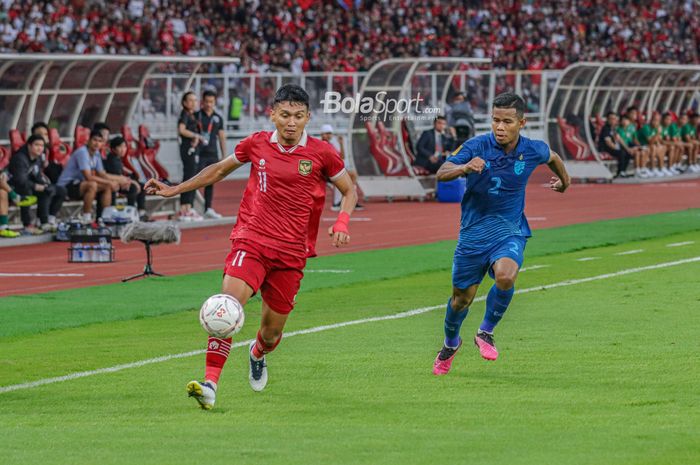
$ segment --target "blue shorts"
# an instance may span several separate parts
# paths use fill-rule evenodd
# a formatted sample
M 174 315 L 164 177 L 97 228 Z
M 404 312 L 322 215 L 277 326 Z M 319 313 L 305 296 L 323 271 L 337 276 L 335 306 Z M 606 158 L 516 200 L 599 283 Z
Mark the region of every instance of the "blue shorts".
M 487 272 L 492 279 L 494 276 L 492 266 L 498 259 L 505 257 L 511 258 L 517 263 L 519 268 L 522 266 L 524 250 L 527 242 L 527 238 L 520 236 L 511 236 L 485 251 L 475 252 L 465 252 L 457 248 L 455 251 L 453 262 L 452 277 L 453 286 L 459 289 L 466 289 L 471 286 L 480 283 Z

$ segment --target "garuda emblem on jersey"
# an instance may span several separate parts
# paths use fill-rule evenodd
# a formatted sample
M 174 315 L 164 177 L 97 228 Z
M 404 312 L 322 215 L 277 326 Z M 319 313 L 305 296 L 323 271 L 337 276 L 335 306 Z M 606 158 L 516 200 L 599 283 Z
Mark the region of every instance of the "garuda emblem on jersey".
M 310 160 L 299 160 L 298 168 L 298 172 L 302 175 L 304 176 L 308 176 L 312 171 L 312 161 Z
M 516 175 L 520 175 L 524 172 L 525 166 L 525 161 L 523 160 L 523 156 L 522 153 L 519 157 L 519 159 L 515 162 L 514 167 L 514 171 Z

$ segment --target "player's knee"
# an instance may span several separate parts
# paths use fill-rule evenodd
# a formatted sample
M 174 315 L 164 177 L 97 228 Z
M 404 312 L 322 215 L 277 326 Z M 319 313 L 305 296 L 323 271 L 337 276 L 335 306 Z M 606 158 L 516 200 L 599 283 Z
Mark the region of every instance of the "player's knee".
M 473 301 L 473 297 L 466 295 L 461 294 L 457 294 L 452 296 L 452 302 L 451 306 L 454 311 L 459 312 L 466 310 Z
M 273 344 L 279 339 L 282 334 L 282 330 L 280 328 L 264 327 L 260 330 L 261 337 L 266 344 Z
M 97 183 L 94 181 L 86 181 L 85 188 L 86 191 L 91 191 L 93 192 L 97 190 Z
M 506 290 L 510 289 L 515 285 L 516 273 L 508 271 L 503 271 L 499 273 L 496 273 L 495 278 L 496 286 L 502 290 Z

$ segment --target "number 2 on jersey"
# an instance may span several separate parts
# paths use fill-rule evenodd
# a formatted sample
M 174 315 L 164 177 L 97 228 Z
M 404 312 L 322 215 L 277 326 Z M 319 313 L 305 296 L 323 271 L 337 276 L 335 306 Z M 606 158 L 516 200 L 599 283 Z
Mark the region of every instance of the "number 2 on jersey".
M 491 177 L 491 182 L 493 185 L 488 191 L 489 194 L 495 195 L 499 195 L 500 191 L 499 192 L 501 185 L 502 181 L 500 177 Z
M 267 190 L 267 173 L 263 171 L 258 171 L 259 185 L 259 191 L 262 192 L 266 192 Z

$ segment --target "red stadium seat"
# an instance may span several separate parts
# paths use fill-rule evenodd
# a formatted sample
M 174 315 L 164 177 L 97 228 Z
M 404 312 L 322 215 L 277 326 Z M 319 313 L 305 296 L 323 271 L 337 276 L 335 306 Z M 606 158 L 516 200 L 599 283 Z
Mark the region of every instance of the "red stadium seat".
M 402 141 L 406 152 L 411 162 L 411 168 L 416 176 L 426 176 L 430 175 L 430 172 L 422 166 L 416 165 L 414 164 L 416 159 L 410 134 L 408 126 L 406 120 L 402 120 L 401 123 Z
M 7 167 L 8 163 L 9 164 L 12 153 L 9 147 L 0 146 L 0 171 Z
M 139 160 L 143 168 L 154 173 L 156 178 L 167 180 L 169 176 L 168 171 L 157 161 L 157 154 L 160 147 L 160 143 L 152 138 L 151 138 L 149 129 L 144 125 L 139 125 L 139 138 L 138 142 L 139 150 Z
M 49 142 L 48 146 L 49 152 L 49 161 L 56 163 L 60 165 L 65 165 L 69 159 L 71 154 L 70 146 L 60 140 L 57 128 L 50 128 L 49 133 Z
M 368 120 L 365 125 L 369 139 L 370 152 L 377 163 L 381 172 L 385 175 L 389 176 L 396 171 L 396 161 L 392 156 L 385 152 L 380 136 L 378 132 Z
M 74 136 L 73 151 L 80 147 L 87 144 L 90 137 L 90 129 L 82 126 L 81 125 L 77 125 L 74 132 Z
M 397 176 L 405 176 L 409 175 L 408 169 L 405 165 L 402 155 L 397 151 L 397 136 L 391 132 L 387 130 L 383 122 L 381 121 L 377 121 L 376 126 L 379 136 L 379 141 L 385 154 L 391 158 L 393 163 L 392 162 L 394 168 L 389 172 L 385 173 L 388 175 Z
M 17 152 L 26 142 L 26 137 L 17 129 L 11 129 L 9 132 L 10 149 L 12 153 Z
M 578 136 L 576 127 L 566 122 L 563 118 L 559 117 L 558 122 L 564 147 L 567 151 L 572 159 L 579 161 L 593 160 L 594 158 L 587 144 Z

